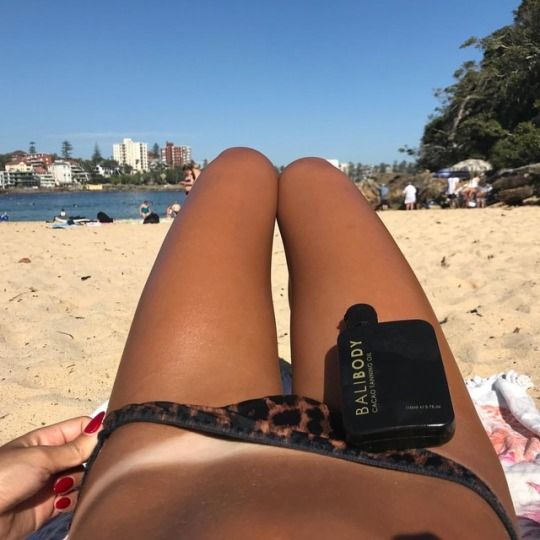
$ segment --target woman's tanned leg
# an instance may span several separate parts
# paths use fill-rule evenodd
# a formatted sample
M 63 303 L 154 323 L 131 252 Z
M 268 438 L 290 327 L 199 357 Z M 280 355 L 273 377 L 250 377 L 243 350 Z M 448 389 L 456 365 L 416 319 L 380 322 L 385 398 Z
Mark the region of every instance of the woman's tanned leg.
M 277 200 L 277 176 L 271 162 L 254 150 L 237 148 L 225 151 L 203 171 L 167 235 L 143 292 L 132 325 L 113 389 L 109 409 L 115 409 L 131 402 L 161 400 L 210 405 L 222 405 L 249 398 L 280 392 L 275 326 L 270 287 L 270 261 Z
M 225 151 L 203 171 L 167 235 L 139 302 L 117 375 L 109 405 L 110 411 L 134 402 L 161 401 L 218 406 L 281 392 L 278 364 L 276 332 L 270 287 L 270 262 L 277 203 L 277 175 L 269 160 L 254 150 L 237 148 Z M 164 425 L 149 423 L 131 423 L 116 430 L 107 441 L 86 480 L 72 528 L 73 538 L 148 538 L 136 520 L 142 517 L 156 538 L 181 536 L 186 523 L 176 530 L 179 503 L 186 494 L 190 497 L 201 467 L 243 449 L 241 443 L 221 442 L 208 436 Z M 168 534 L 171 527 L 178 532 Z
M 456 432 L 452 440 L 436 450 L 468 467 L 488 483 L 512 513 L 512 507 L 504 476 L 495 454 L 477 416 L 451 352 L 435 315 L 417 279 L 389 233 L 354 184 L 340 171 L 325 161 L 315 158 L 306 158 L 290 164 L 281 175 L 279 189 L 278 220 L 286 251 L 291 279 L 291 344 L 294 392 L 328 402 L 335 406 L 339 402 L 335 392 L 336 342 L 339 324 L 348 307 L 356 303 L 366 303 L 375 307 L 380 321 L 408 319 L 423 319 L 429 321 L 436 332 L 451 392 L 456 418 Z

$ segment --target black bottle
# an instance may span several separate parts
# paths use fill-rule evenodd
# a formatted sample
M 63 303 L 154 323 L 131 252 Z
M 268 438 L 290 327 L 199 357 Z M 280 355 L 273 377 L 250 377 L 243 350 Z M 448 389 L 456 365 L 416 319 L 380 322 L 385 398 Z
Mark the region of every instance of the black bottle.
M 421 320 L 408 320 L 379 323 L 374 309 L 365 303 L 350 306 L 344 318 L 345 326 L 338 338 L 343 424 L 349 443 L 368 451 L 383 451 L 393 449 L 423 448 L 442 444 L 450 439 L 454 432 L 454 414 L 443 365 L 434 330 L 428 322 Z

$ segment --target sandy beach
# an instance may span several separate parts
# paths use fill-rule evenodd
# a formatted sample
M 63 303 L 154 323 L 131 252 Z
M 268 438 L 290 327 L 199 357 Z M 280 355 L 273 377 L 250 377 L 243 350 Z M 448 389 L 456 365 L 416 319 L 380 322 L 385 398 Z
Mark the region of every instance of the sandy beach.
M 1 261 L 0 316 L 0 443 L 42 425 L 80 414 L 87 414 L 108 397 L 138 298 L 170 223 L 142 226 L 137 222 L 122 222 L 100 227 L 79 227 L 66 230 L 49 229 L 43 222 L 0 223 L 0 236 L 3 253 Z M 478 210 L 438 210 L 407 212 L 390 211 L 379 214 L 412 266 L 432 303 L 456 357 L 464 377 L 489 375 L 510 369 L 529 374 L 537 386 L 530 393 L 540 403 L 540 207 L 500 208 Z M 273 290 L 281 358 L 290 360 L 288 336 L 287 268 L 281 239 L 276 231 L 273 253 Z

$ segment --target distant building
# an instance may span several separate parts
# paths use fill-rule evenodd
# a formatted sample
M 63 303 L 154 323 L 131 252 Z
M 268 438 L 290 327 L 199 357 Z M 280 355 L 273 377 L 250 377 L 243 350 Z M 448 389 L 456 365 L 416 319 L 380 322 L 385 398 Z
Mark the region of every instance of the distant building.
M 43 188 L 54 188 L 56 184 L 55 185 L 55 180 L 53 174 L 44 167 L 40 166 L 34 166 L 34 174 L 39 181 L 39 186 Z
M 41 166 L 47 168 L 53 163 L 55 158 L 53 155 L 44 153 L 36 153 L 32 154 L 29 154 L 23 158 L 24 162 L 35 167 L 36 166 Z
M 121 166 L 126 165 L 131 166 L 134 170 L 143 172 L 148 170 L 148 151 L 147 144 L 142 142 L 134 142 L 129 138 L 125 138 L 122 143 L 113 144 L 113 159 L 118 162 Z
M 177 146 L 170 142 L 166 142 L 165 148 L 161 148 L 161 160 L 172 168 L 180 167 L 191 162 L 192 160 L 192 151 L 190 146 Z
M 6 172 L 33 172 L 33 166 L 27 164 L 23 161 L 19 161 L 17 162 L 12 162 L 6 163 L 5 168 Z
M 39 181 L 38 177 L 34 173 L 32 168 L 30 171 L 12 170 L 0 171 L 0 186 L 4 189 L 8 187 L 35 187 L 39 186 Z
M 89 182 L 91 177 L 90 173 L 84 171 L 77 161 L 70 161 L 72 178 L 74 183 L 85 184 Z
M 71 185 L 73 182 L 72 170 L 71 165 L 68 161 L 57 160 L 50 166 L 48 170 L 53 176 L 55 185 L 58 186 Z
M 9 172 L 5 171 L 0 171 L 0 188 L 3 189 L 14 186 L 14 180 L 11 179 L 11 175 Z
M 342 163 L 340 162 L 336 159 L 327 159 L 328 162 L 335 167 L 346 174 L 348 173 L 348 169 L 349 167 L 348 163 Z
M 93 171 L 93 175 L 96 176 L 104 178 L 109 178 L 113 175 L 114 171 L 110 168 L 104 167 L 100 164 L 96 164 Z

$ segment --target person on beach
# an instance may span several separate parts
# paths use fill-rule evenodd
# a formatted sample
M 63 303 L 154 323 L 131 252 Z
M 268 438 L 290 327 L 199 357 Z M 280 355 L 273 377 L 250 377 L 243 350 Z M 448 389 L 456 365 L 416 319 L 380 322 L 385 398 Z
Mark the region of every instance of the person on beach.
M 414 210 L 416 202 L 416 195 L 417 191 L 416 187 L 411 183 L 413 182 L 408 182 L 407 186 L 403 189 L 402 193 L 404 196 L 404 204 L 406 210 Z
M 140 204 L 139 208 L 139 212 L 140 218 L 144 221 L 152 212 L 152 206 L 151 202 L 145 200 Z
M 458 187 L 460 180 L 460 178 L 456 176 L 450 176 L 447 180 L 447 188 L 446 193 L 449 203 L 450 208 L 456 208 L 458 205 Z
M 166 213 L 166 216 L 173 219 L 177 216 L 181 209 L 181 205 L 177 200 L 167 207 Z
M 465 207 L 476 207 L 476 196 L 478 192 L 478 189 L 480 181 L 480 176 L 475 176 L 470 179 L 462 191 Z
M 376 209 L 379 210 L 384 210 L 388 209 L 389 205 L 389 200 L 388 200 L 390 192 L 389 188 L 388 188 L 387 184 L 383 183 L 379 185 L 377 189 L 379 194 L 379 200 L 380 200 L 379 204 Z
M 184 173 L 184 179 L 180 183 L 185 189 L 187 195 L 188 195 L 201 172 L 199 167 L 192 163 L 183 167 Z
M 477 188 L 476 197 L 476 203 L 478 208 L 485 208 L 487 199 L 489 195 L 493 188 L 490 184 L 488 184 L 484 178 L 481 178 Z
M 62 208 L 58 214 L 54 216 L 52 220 L 53 222 L 57 222 L 64 223 L 68 221 L 68 217 L 64 208 Z
M 205 538 L 431 538 L 490 539 L 516 538 L 512 504 L 502 469 L 470 399 L 441 327 L 417 279 L 380 219 L 348 178 L 324 159 L 306 158 L 293 162 L 278 176 L 272 164 L 261 154 L 245 147 L 226 150 L 204 170 L 165 239 L 140 299 L 116 377 L 99 442 L 90 460 L 69 537 L 76 540 Z M 333 367 L 337 363 L 336 341 L 345 311 L 352 303 L 372 304 L 382 321 L 417 319 L 428 321 L 434 328 L 454 406 L 456 430 L 452 440 L 434 449 L 371 454 L 356 452 L 331 429 L 341 405 L 333 383 Z M 278 365 L 277 336 L 271 295 L 270 266 L 276 217 L 283 238 L 290 274 L 291 334 L 293 395 L 283 395 Z M 78 485 L 62 497 L 77 498 Z

